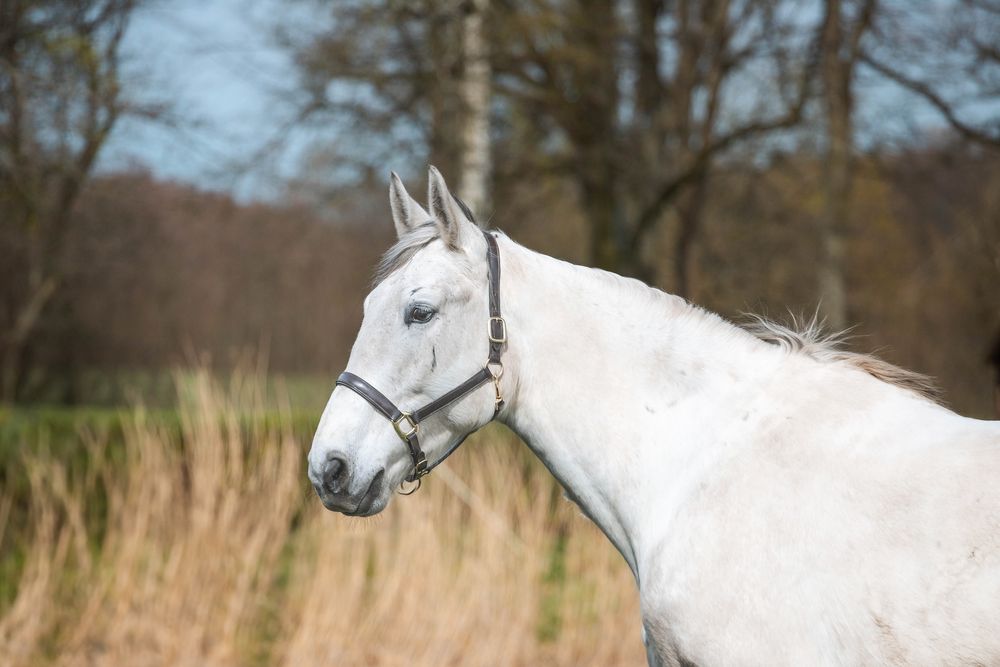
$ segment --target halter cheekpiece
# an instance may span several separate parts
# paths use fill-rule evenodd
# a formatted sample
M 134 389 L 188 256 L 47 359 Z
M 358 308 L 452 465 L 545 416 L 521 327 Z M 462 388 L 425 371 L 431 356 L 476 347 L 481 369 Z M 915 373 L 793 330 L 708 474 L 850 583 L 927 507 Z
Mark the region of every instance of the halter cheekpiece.
M 500 312 L 500 273 L 499 250 L 495 237 L 484 231 L 486 241 L 489 279 L 489 311 L 488 328 L 489 350 L 487 362 L 479 371 L 447 393 L 414 410 L 407 412 L 403 411 L 372 385 L 357 375 L 345 371 L 338 378 L 336 384 L 347 388 L 361 396 L 378 412 L 389 420 L 399 438 L 406 444 L 413 462 L 413 468 L 406 478 L 406 482 L 416 482 L 417 486 L 403 494 L 408 495 L 419 488 L 421 479 L 457 449 L 469 434 L 458 440 L 437 461 L 429 465 L 419 443 L 419 424 L 427 418 L 469 394 L 488 382 L 493 382 L 495 391 L 494 410 L 491 420 L 496 417 L 504 404 L 499 381 L 503 374 L 501 355 L 507 340 L 506 324 Z

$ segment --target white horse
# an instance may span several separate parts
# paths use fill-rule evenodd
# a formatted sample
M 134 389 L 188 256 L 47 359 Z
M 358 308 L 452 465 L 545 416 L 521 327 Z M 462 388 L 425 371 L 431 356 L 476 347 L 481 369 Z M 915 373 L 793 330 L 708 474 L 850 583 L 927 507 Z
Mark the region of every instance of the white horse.
M 923 395 L 921 378 L 871 357 L 838 351 L 811 329 L 802 334 L 765 323 L 756 334 L 634 280 L 542 256 L 494 232 L 499 247 L 501 300 L 506 329 L 502 378 L 485 382 L 418 425 L 426 458 L 434 463 L 456 442 L 493 418 L 497 392 L 506 400 L 496 416 L 519 435 L 624 556 L 639 586 L 644 638 L 650 665 L 939 665 L 1000 665 L 1000 424 L 961 417 Z M 389 191 L 398 240 L 382 261 L 347 368 L 402 406 L 415 407 L 437 398 L 483 367 L 487 352 L 488 288 L 487 241 L 431 168 L 429 213 L 409 197 L 395 174 Z M 309 475 L 326 507 L 350 514 L 377 514 L 414 470 L 412 454 L 391 424 L 357 393 L 337 386 L 324 412 L 309 455 Z

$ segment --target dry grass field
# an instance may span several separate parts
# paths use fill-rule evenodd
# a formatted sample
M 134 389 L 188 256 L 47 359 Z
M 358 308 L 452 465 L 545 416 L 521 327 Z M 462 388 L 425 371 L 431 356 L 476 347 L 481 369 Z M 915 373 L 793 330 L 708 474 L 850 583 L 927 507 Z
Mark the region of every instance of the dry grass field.
M 548 473 L 505 430 L 493 428 L 471 440 L 412 497 L 398 497 L 382 515 L 368 520 L 350 519 L 324 511 L 305 481 L 305 442 L 293 436 L 286 419 L 246 419 L 265 409 L 255 382 L 237 382 L 224 390 L 204 374 L 191 383 L 180 408 L 180 429 L 168 429 L 137 410 L 127 419 L 122 448 L 111 448 L 102 433 L 82 433 L 88 465 L 75 467 L 37 443 L 23 449 L 28 498 L 0 494 L 0 545 L 21 554 L 8 599 L 0 604 L 0 662 L 11 667 L 26 665 L 644 665 L 636 588 L 623 561 L 594 526 L 565 501 Z M 26 516 L 16 535 L 10 516 Z

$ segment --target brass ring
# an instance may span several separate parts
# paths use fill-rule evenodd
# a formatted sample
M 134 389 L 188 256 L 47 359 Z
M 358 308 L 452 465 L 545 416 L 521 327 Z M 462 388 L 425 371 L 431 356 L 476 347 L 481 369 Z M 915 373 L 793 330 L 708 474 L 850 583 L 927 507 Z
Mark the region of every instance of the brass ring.
M 421 477 L 419 477 L 414 481 L 415 485 L 411 490 L 407 491 L 403 491 L 403 486 L 408 480 L 403 480 L 397 492 L 401 495 L 407 496 L 411 495 L 416 492 L 420 488 L 421 484 Z

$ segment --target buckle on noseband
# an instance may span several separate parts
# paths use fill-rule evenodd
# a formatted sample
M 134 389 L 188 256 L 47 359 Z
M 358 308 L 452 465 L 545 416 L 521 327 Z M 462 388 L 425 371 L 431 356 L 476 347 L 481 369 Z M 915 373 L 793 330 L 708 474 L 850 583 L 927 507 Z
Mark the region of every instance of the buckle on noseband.
M 413 419 L 410 413 L 406 412 L 402 412 L 399 418 L 391 422 L 397 434 L 404 442 L 408 442 L 411 437 L 417 433 L 418 429 L 418 425 Z M 408 424 L 408 430 L 404 432 L 402 424 L 405 420 Z
M 401 483 L 398 493 L 401 495 L 410 495 L 414 493 L 420 488 L 422 477 L 426 476 L 430 472 L 425 455 L 420 451 L 419 458 L 415 463 L 412 473 L 405 479 L 403 483 L 413 483 L 416 485 L 411 489 L 405 492 Z
M 507 339 L 507 333 L 506 324 L 504 318 L 499 316 L 493 316 L 489 318 L 488 329 L 489 339 L 491 343 L 500 344 L 506 343 Z M 494 323 L 499 324 L 499 331 L 495 330 Z
M 419 458 L 414 467 L 413 473 L 413 477 L 417 480 L 430 473 L 425 455 L 421 451 Z

